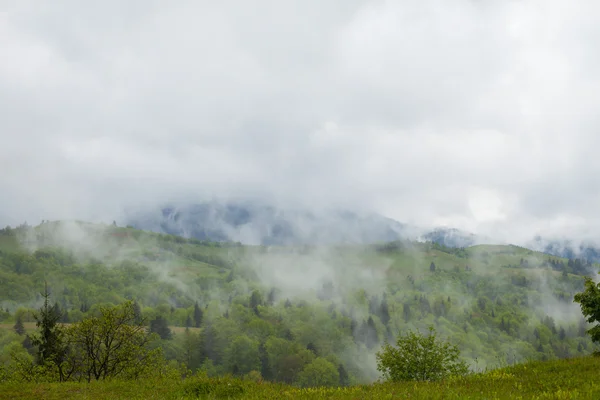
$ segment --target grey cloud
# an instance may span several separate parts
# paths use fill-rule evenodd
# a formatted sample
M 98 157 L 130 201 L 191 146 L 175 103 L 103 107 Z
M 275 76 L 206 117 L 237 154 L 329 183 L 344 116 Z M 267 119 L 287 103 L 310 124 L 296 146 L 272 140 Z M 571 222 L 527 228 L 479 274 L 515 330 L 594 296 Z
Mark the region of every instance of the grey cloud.
M 599 198 L 597 147 L 598 51 L 594 42 L 600 30 L 592 17 L 599 9 L 594 2 L 577 1 L 566 7 L 559 1 L 500 2 L 457 1 L 451 7 L 445 2 L 342 1 L 232 2 L 107 1 L 91 4 L 74 1 L 55 2 L 52 6 L 26 1 L 4 2 L 0 9 L 0 188 L 0 225 L 70 217 L 111 220 L 125 209 L 185 198 L 193 200 L 215 196 L 266 196 L 290 203 L 375 210 L 400 220 L 423 225 L 447 224 L 485 234 L 500 233 L 506 237 L 524 237 L 545 229 L 592 232 L 600 217 L 594 202 Z

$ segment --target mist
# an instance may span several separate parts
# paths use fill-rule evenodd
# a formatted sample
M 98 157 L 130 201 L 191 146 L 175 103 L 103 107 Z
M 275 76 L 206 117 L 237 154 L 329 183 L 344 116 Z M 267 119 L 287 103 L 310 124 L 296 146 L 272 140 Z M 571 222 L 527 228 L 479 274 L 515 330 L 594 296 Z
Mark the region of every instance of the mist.
M 155 207 L 177 199 L 193 204 L 213 198 L 260 198 L 281 207 L 327 207 L 374 212 L 414 226 L 456 228 L 512 243 L 522 243 L 538 234 L 593 238 L 600 221 L 595 199 L 600 193 L 596 178 L 599 166 L 591 151 L 598 146 L 596 108 L 598 73 L 595 40 L 599 29 L 591 17 L 599 7 L 593 2 L 577 1 L 566 9 L 560 1 L 505 2 L 499 5 L 462 0 L 452 6 L 433 0 L 413 5 L 382 1 L 311 2 L 210 5 L 187 1 L 172 5 L 155 2 L 124 4 L 106 1 L 90 9 L 70 0 L 54 7 L 40 7 L 21 1 L 5 1 L 0 9 L 0 48 L 5 56 L 0 71 L 1 170 L 0 225 L 37 224 L 42 220 L 75 219 L 109 222 L 122 219 L 125 210 Z

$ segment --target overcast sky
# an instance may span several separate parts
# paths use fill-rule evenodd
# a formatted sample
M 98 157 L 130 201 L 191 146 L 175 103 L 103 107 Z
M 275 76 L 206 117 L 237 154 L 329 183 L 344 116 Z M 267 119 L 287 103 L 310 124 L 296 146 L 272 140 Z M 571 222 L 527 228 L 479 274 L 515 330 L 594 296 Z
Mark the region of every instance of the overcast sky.
M 54 1 L 0 0 L 0 225 L 64 218 L 107 219 L 119 216 L 124 207 L 179 199 L 236 196 L 268 197 L 284 204 L 345 207 L 378 212 L 401 221 L 424 225 L 447 225 L 479 233 L 511 236 L 562 232 L 572 235 L 600 233 L 600 62 L 600 3 L 593 1 L 509 1 L 447 0 L 393 1 L 374 0 L 280 1 Z

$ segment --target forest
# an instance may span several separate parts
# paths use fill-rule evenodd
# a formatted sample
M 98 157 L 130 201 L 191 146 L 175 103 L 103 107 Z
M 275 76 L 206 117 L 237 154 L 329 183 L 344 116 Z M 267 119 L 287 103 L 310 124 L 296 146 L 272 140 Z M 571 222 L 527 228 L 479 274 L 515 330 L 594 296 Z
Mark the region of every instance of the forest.
M 5 372 L 0 379 L 10 380 L 11 372 L 34 360 L 36 349 L 29 336 L 36 331 L 36 316 L 46 300 L 60 317 L 59 323 L 80 333 L 88 319 L 130 303 L 133 317 L 152 335 L 150 349 L 160 351 L 167 366 L 184 374 L 199 372 L 209 377 L 229 376 L 306 387 L 320 386 L 343 387 L 372 383 L 380 378 L 375 359 L 377 350 L 407 330 L 425 331 L 432 325 L 439 335 L 458 347 L 462 358 L 474 373 L 533 361 L 547 361 L 587 355 L 598 349 L 585 332 L 590 328 L 572 297 L 583 290 L 585 277 L 595 275 L 599 266 L 579 259 L 567 260 L 515 246 L 482 245 L 455 249 L 432 243 L 404 242 L 359 245 L 281 247 L 277 246 L 248 246 L 237 243 L 206 242 L 111 225 L 61 221 L 0 229 L 0 365 Z

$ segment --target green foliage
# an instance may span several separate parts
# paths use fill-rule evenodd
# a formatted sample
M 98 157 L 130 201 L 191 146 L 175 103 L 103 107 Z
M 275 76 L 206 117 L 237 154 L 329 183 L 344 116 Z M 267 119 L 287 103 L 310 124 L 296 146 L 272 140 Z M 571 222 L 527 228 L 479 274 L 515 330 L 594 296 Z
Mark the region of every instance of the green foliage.
M 67 356 L 68 350 L 64 338 L 65 333 L 63 327 L 58 324 L 62 316 L 56 306 L 50 306 L 48 289 L 46 284 L 45 289 L 43 294 L 44 302 L 38 313 L 34 315 L 39 332 L 29 337 L 32 345 L 37 347 L 37 357 L 36 362 L 38 366 L 45 367 L 52 369 L 55 367 L 58 374 L 58 378 L 62 381 L 68 379 L 68 373 L 64 369 L 63 364 Z
M 305 387 L 326 387 L 339 386 L 340 378 L 338 370 L 332 363 L 325 359 L 321 358 L 317 358 L 303 367 L 303 369 L 298 375 L 297 381 L 300 386 Z
M 552 359 L 588 354 L 597 349 L 585 332 L 589 325 L 570 310 L 572 296 L 584 289 L 584 279 L 579 273 L 591 265 L 548 256 L 512 246 L 476 246 L 465 249 L 450 249 L 436 244 L 403 242 L 380 246 L 344 246 L 325 248 L 259 247 L 209 243 L 106 225 L 46 223 L 40 226 L 14 228 L 9 235 L 0 235 L 0 302 L 3 306 L 0 327 L 0 364 L 12 371 L 17 363 L 8 354 L 17 351 L 24 371 L 31 367 L 36 349 L 12 331 L 19 318 L 28 332 L 34 329 L 32 313 L 42 300 L 37 293 L 46 278 L 52 290 L 52 305 L 69 316 L 65 328 L 91 318 L 99 318 L 102 308 L 110 308 L 129 300 L 134 301 L 135 324 L 162 318 L 162 325 L 171 331 L 172 339 L 149 342 L 149 349 L 161 350 L 174 369 L 204 370 L 210 377 L 227 374 L 247 376 L 296 385 L 307 385 L 309 366 L 317 359 L 327 360 L 338 370 L 338 384 L 367 383 L 380 378 L 371 361 L 383 340 L 395 341 L 393 333 L 426 329 L 430 324 L 460 348 L 462 356 L 477 370 L 535 359 Z M 283 279 L 288 271 L 306 271 L 310 271 L 300 285 L 293 279 Z M 79 239 L 76 243 L 65 242 L 69 236 L 60 234 L 63 227 Z M 56 365 L 47 379 L 58 380 Z M 281 285 L 263 277 L 277 275 Z M 74 350 L 67 357 L 76 357 Z
M 13 327 L 14 331 L 19 335 L 24 335 L 26 331 L 24 326 L 23 321 L 21 317 L 17 317 L 16 320 L 15 324 Z
M 150 325 L 149 332 L 158 334 L 160 338 L 164 340 L 168 340 L 172 339 L 172 333 L 168 325 L 168 321 L 164 317 L 160 316 L 156 316 L 155 318 L 150 321 Z
M 140 323 L 134 323 L 136 318 L 132 301 L 119 306 L 113 307 L 101 307 L 99 316 L 88 318 L 69 327 L 67 331 L 67 342 L 70 347 L 70 356 L 67 363 L 73 379 L 79 380 L 83 379 L 88 381 L 119 377 L 132 379 L 144 376 L 149 370 L 161 368 L 162 357 L 160 349 L 150 350 L 149 344 L 155 336 L 147 333 L 144 326 Z
M 452 376 L 460 376 L 468 373 L 468 366 L 460 357 L 460 350 L 454 345 L 437 339 L 435 329 L 431 326 L 427 336 L 411 331 L 399 336 L 394 347 L 386 343 L 377 354 L 377 368 L 386 379 L 396 382 L 409 380 L 424 381 L 436 381 Z
M 596 325 L 587 331 L 591 338 L 594 342 L 600 342 L 600 283 L 598 284 L 594 283 L 590 278 L 586 278 L 585 283 L 585 289 L 583 292 L 579 293 L 574 296 L 574 301 L 580 304 L 581 309 L 584 316 L 587 317 L 587 321 L 591 323 L 597 323 Z

